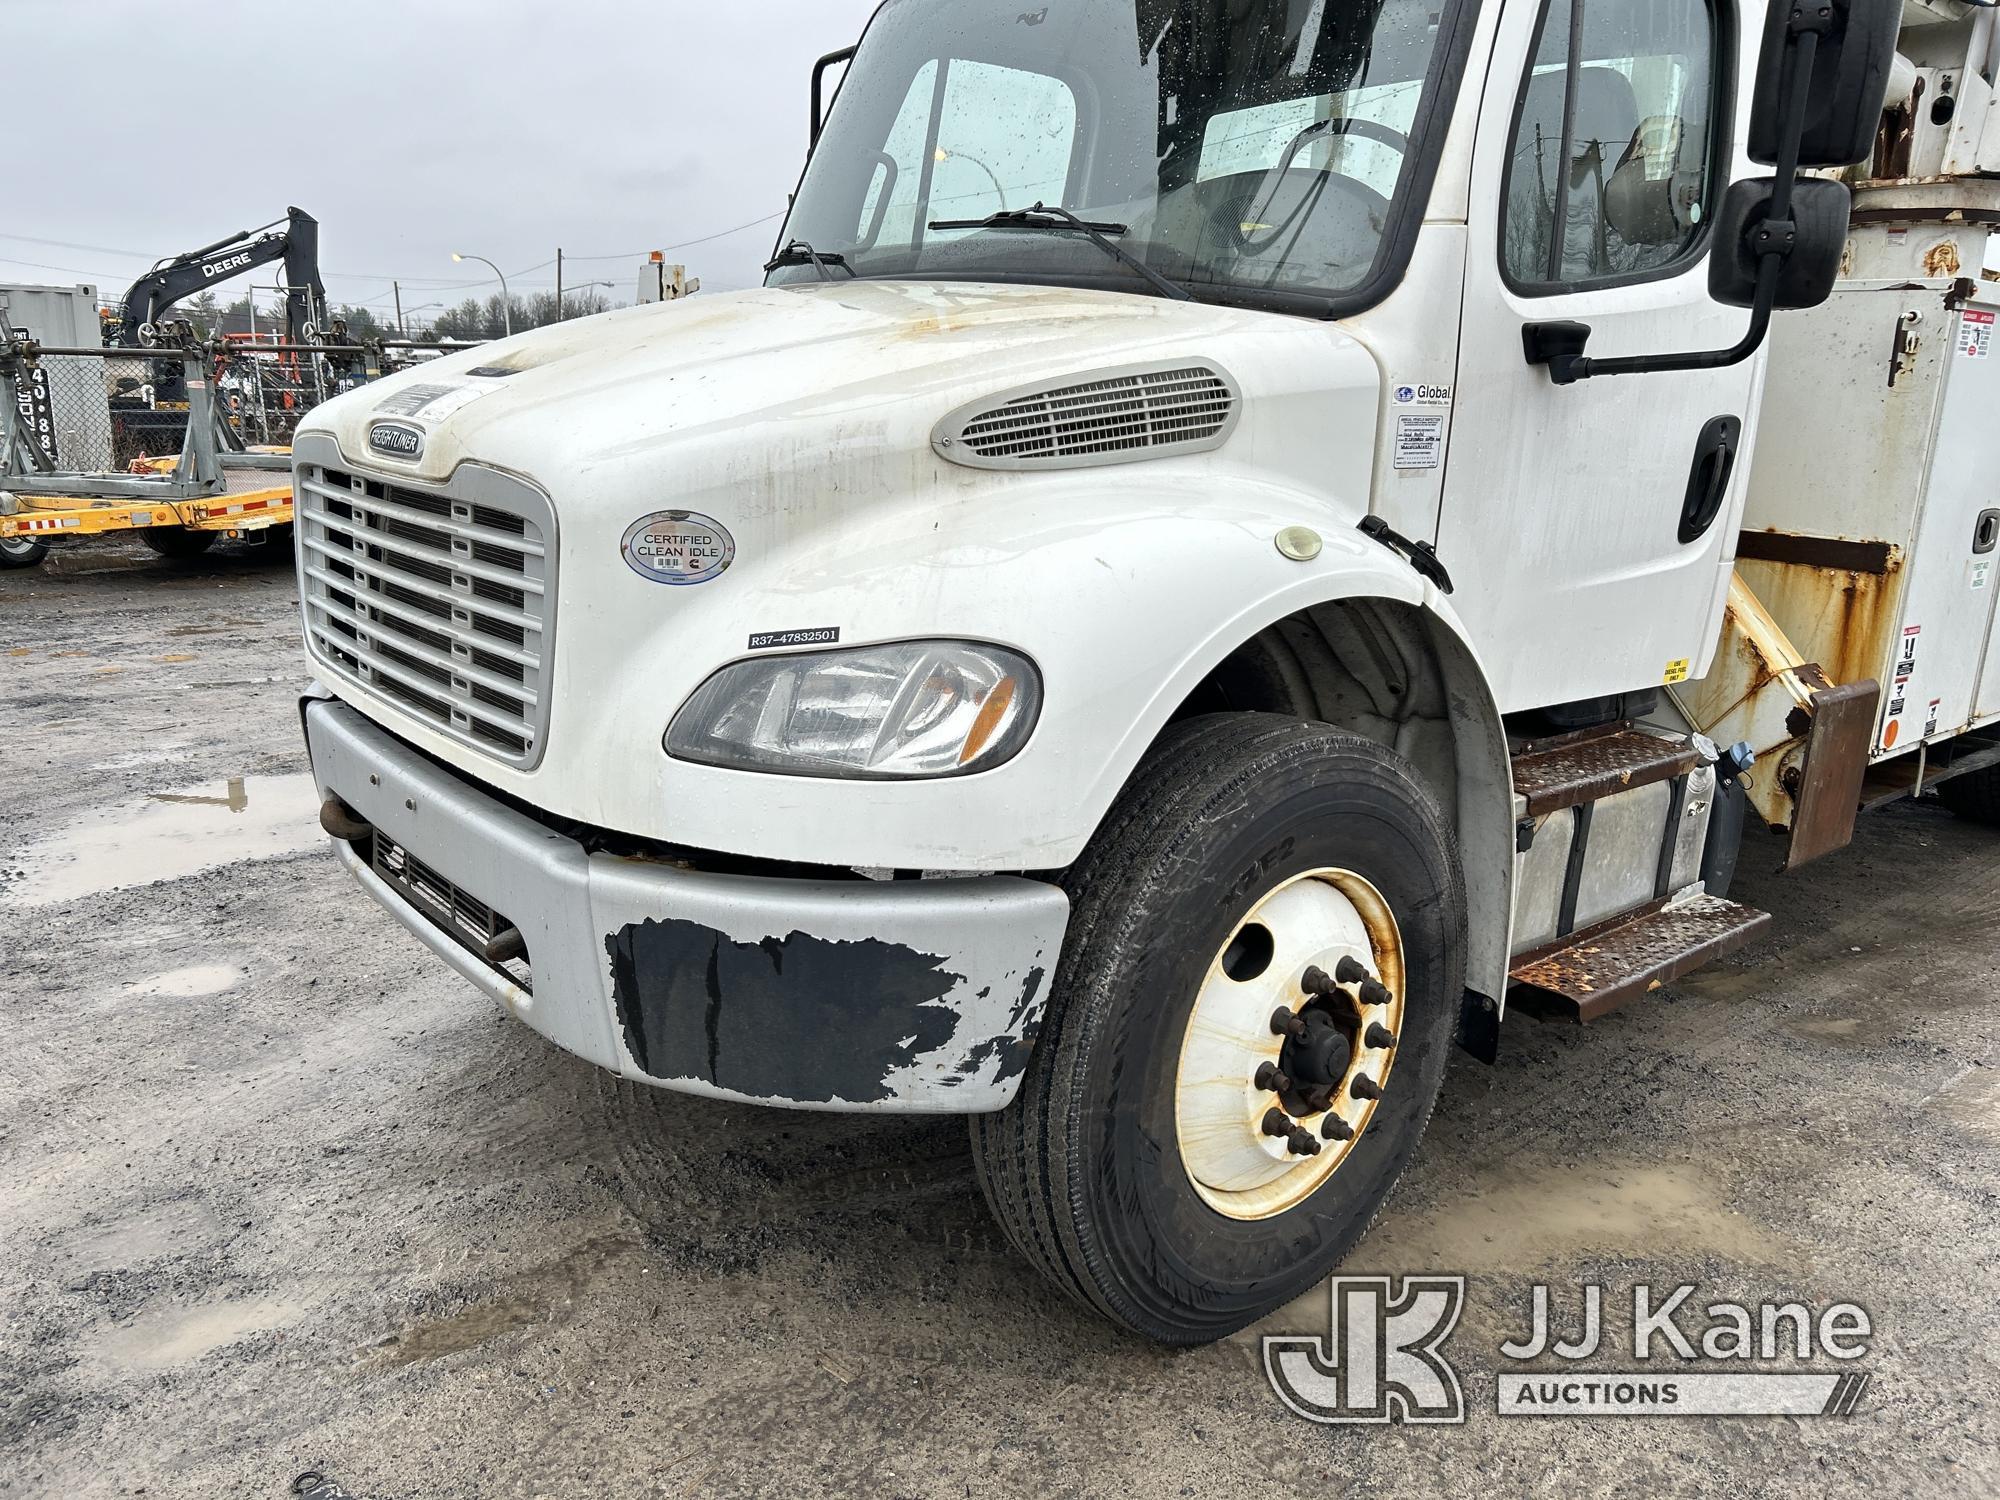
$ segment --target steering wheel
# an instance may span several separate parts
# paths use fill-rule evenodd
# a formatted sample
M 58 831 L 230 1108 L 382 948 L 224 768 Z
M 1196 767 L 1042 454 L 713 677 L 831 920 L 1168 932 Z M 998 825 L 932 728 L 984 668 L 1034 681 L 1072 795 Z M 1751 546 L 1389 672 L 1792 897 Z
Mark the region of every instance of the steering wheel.
M 1299 152 L 1315 140 L 1335 136 L 1356 136 L 1388 146 L 1407 159 L 1412 147 L 1408 134 L 1380 122 L 1360 117 L 1338 117 L 1309 124 L 1295 135 L 1276 164 L 1266 174 L 1258 192 L 1252 196 L 1240 223 L 1255 226 L 1262 236 L 1250 229 L 1240 229 L 1242 251 L 1255 255 L 1271 247 L 1305 211 L 1316 204 L 1326 185 L 1336 177 L 1359 193 L 1380 200 L 1373 190 L 1328 166 L 1315 169 L 1313 186 L 1278 224 L 1267 225 L 1263 221 Z

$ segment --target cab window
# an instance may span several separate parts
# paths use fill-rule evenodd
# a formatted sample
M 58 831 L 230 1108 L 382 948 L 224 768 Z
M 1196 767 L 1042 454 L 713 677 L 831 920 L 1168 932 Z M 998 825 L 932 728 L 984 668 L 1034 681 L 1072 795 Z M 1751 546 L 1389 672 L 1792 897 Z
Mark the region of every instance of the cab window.
M 1501 255 L 1509 280 L 1522 290 L 1545 292 L 1667 275 L 1699 256 L 1717 186 L 1719 130 L 1726 111 L 1727 43 L 1706 0 L 1548 0 L 1532 60 L 1521 85 L 1507 164 Z
M 953 232 L 933 232 L 919 219 L 978 219 L 1008 209 L 1063 202 L 1077 131 L 1077 105 L 1070 87 L 1057 77 L 968 59 L 926 62 L 916 73 L 886 139 L 863 201 L 856 239 L 859 245 L 914 248 L 934 237 L 953 238 Z

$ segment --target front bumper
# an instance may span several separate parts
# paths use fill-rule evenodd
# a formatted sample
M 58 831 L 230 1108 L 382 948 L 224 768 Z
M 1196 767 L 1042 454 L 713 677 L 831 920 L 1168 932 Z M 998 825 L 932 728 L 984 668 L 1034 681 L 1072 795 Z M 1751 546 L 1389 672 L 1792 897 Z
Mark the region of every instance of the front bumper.
M 1068 916 L 1068 899 L 1055 885 L 1013 876 L 894 882 L 820 880 L 704 873 L 669 863 L 589 851 L 424 757 L 337 699 L 309 697 L 303 705 L 308 748 L 321 797 L 339 798 L 375 831 L 359 843 L 336 841 L 338 855 L 363 888 L 447 963 L 537 1031 L 577 1056 L 637 1080 L 711 1097 L 806 1108 L 975 1113 L 1002 1109 L 1018 1090 Z M 374 840 L 387 840 L 422 865 L 434 888 L 454 890 L 519 927 L 531 974 L 524 985 L 378 874 L 370 855 Z

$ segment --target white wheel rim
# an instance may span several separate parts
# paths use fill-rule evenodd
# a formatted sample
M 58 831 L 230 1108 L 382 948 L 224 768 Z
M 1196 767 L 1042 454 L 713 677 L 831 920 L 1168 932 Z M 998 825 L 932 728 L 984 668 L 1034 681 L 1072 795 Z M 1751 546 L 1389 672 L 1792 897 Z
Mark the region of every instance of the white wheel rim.
M 1349 1159 L 1367 1133 L 1394 1065 L 1396 1043 L 1403 1031 L 1405 968 L 1400 934 L 1389 906 L 1372 883 L 1350 871 L 1327 867 L 1294 876 L 1268 891 L 1240 920 L 1209 965 L 1188 1020 L 1177 1068 L 1175 1103 L 1178 1149 L 1192 1186 L 1207 1205 L 1234 1219 L 1262 1219 L 1284 1212 L 1310 1197 Z M 1281 1069 L 1288 1039 L 1272 1023 L 1280 1008 L 1297 1015 L 1314 1008 L 1336 1019 L 1350 1049 L 1328 1101 L 1295 1087 L 1281 1094 L 1259 1080 L 1259 1068 Z M 1240 960 L 1230 965 L 1246 977 L 1233 978 L 1224 965 L 1239 942 L 1258 953 L 1262 942 L 1253 927 L 1270 935 L 1270 961 L 1252 974 Z M 1304 1155 L 1289 1136 L 1266 1133 L 1272 1109 L 1283 1110 L 1288 1130 L 1308 1132 L 1317 1149 Z M 1374 984 L 1355 978 L 1332 982 L 1344 958 L 1364 967 Z M 1329 981 L 1321 995 L 1309 994 L 1304 984 L 1313 969 Z

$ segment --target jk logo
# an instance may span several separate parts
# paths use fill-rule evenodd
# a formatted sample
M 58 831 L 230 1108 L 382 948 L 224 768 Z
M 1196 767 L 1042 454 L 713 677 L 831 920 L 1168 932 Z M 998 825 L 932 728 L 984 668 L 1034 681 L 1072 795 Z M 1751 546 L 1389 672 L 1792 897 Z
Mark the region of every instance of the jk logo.
M 1330 1331 L 1324 1339 L 1315 1336 L 1265 1335 L 1262 1342 L 1266 1375 L 1279 1398 L 1299 1416 L 1320 1423 L 1462 1423 L 1465 1419 L 1464 1396 L 1456 1372 L 1439 1351 L 1459 1320 L 1465 1293 L 1465 1277 L 1402 1277 L 1398 1293 L 1388 1277 L 1337 1277 L 1331 1281 Z

